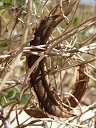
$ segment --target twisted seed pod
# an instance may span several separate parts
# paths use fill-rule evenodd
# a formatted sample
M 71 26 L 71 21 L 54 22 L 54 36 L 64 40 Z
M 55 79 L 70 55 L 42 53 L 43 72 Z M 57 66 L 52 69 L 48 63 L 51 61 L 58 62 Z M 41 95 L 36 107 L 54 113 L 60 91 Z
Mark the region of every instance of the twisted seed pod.
M 50 90 L 49 87 L 48 81 L 47 81 L 45 72 L 44 67 L 45 59 L 43 59 L 36 67 L 32 73 L 31 72 L 30 79 L 30 83 L 32 87 L 33 87 L 38 99 L 38 100 L 47 113 L 51 114 L 58 117 L 69 117 L 70 115 L 67 110 L 68 108 L 67 109 L 60 104 L 60 101 L 62 104 L 62 102 L 56 93 L 55 93 L 58 98 L 55 97 Z M 46 18 L 41 21 L 38 28 L 37 27 L 34 34 L 34 38 L 31 42 L 30 40 L 30 46 L 32 45 L 34 46 L 46 44 L 46 43 L 51 35 L 53 30 L 63 19 L 60 15 L 55 15 Z M 85 70 L 87 68 L 81 65 L 78 71 L 79 73 L 79 77 L 77 79 L 73 89 L 72 93 L 77 100 L 80 101 L 86 89 L 87 83 L 88 83 L 88 79 L 87 74 L 86 76 L 84 72 Z M 34 55 L 29 55 L 28 60 L 28 68 L 31 68 L 34 63 L 35 63 L 38 58 L 38 56 Z M 69 101 L 71 106 L 74 107 L 76 107 L 77 104 L 75 100 L 71 97 L 69 97 Z M 66 17 L 70 12 L 69 10 L 65 13 Z M 69 104 L 67 103 L 66 103 L 67 105 Z M 58 100 L 59 98 L 59 102 Z

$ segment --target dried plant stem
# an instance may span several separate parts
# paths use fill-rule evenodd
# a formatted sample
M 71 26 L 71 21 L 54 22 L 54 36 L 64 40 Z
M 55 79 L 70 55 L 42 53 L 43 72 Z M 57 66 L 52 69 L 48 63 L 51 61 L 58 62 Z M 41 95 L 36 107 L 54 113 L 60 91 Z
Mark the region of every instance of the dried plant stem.
M 83 26 L 84 25 L 85 26 L 88 22 L 95 21 L 96 17 L 96 16 L 93 16 L 93 17 L 85 21 L 71 29 L 72 30 L 65 31 L 61 34 L 59 34 L 61 35 L 57 37 L 50 41 L 49 40 L 49 44 L 50 44 L 56 40 L 59 40 L 57 39 L 61 38 L 69 33 L 78 29 L 77 33 L 78 31 L 79 33 L 79 28 Z M 96 24 L 96 23 L 95 22 L 95 24 Z M 87 28 L 87 27 L 86 26 L 86 28 Z
M 28 32 L 28 28 L 30 23 L 30 19 L 32 7 L 32 0 L 28 0 L 28 10 L 25 24 L 24 32 L 21 43 L 21 46 L 18 51 L 18 54 L 14 60 L 11 66 L 10 65 L 11 69 L 8 73 L 7 71 L 7 73 L 3 79 L 0 86 L 0 91 L 1 91 L 3 86 L 6 82 L 9 77 L 10 77 L 10 73 L 11 75 L 13 71 L 16 66 L 20 60 L 20 59 L 22 55 L 23 47 L 26 41 Z
M 50 71 L 49 74 L 53 74 L 57 72 L 61 72 L 60 71 L 69 69 L 73 67 L 77 67 L 78 66 L 87 64 L 91 62 L 94 62 L 96 59 L 96 57 L 94 57 L 94 58 L 87 61 L 80 62 L 80 63 L 69 66 L 65 68 L 57 69 Z

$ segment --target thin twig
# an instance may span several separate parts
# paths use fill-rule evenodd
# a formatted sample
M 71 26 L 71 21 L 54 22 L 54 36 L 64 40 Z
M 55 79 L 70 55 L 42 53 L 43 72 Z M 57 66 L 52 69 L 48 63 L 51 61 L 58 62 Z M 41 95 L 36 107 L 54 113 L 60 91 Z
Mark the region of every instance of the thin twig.
M 32 0 L 28 0 L 28 10 L 25 24 L 24 32 L 21 43 L 22 44 L 18 51 L 18 54 L 14 60 L 14 61 L 10 67 L 11 67 L 11 68 L 10 72 L 7 72 L 1 83 L 0 87 L 0 91 L 1 91 L 3 86 L 6 82 L 7 80 L 10 76 L 10 74 L 11 74 L 18 63 L 19 62 L 22 55 L 23 47 L 26 41 L 28 32 L 28 28 L 30 23 L 30 20 L 31 16 L 30 18 L 31 14 L 32 4 Z

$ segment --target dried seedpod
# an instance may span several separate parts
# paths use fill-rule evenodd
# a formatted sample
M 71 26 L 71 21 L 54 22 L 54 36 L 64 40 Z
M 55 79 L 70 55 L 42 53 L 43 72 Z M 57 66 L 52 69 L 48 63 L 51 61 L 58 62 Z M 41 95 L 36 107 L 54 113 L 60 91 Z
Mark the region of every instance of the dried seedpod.
M 76 107 L 85 93 L 87 86 L 88 86 L 89 78 L 85 73 L 85 71 L 88 75 L 89 72 L 88 67 L 84 64 L 80 64 L 82 65 L 78 66 L 78 68 L 76 76 L 76 81 L 74 85 L 73 84 L 72 93 L 71 91 L 72 96 L 69 96 L 68 101 L 66 104 L 70 107 L 74 107 L 72 108 Z
M 62 105 L 62 102 L 56 92 L 54 93 L 50 90 L 48 82 L 46 78 L 46 75 L 44 67 L 45 59 L 45 58 L 39 62 L 33 72 L 31 73 L 30 78 L 30 85 L 33 87 L 38 99 L 39 103 L 40 103 L 42 108 L 48 113 L 58 117 L 68 118 L 69 117 L 73 115 L 68 112 L 67 108 Z M 62 15 L 58 14 L 50 16 L 49 16 L 43 19 L 38 26 L 38 27 L 35 28 L 34 38 L 31 42 L 30 40 L 30 46 L 45 45 L 47 42 L 52 33 L 52 32 L 57 25 L 63 20 Z M 87 65 L 80 65 L 78 70 L 79 76 L 77 79 L 73 89 L 72 93 L 77 100 L 80 101 L 82 97 L 85 92 L 88 81 L 88 77 L 86 76 L 84 72 L 87 67 L 85 66 Z M 36 62 L 39 57 L 35 55 L 29 55 L 28 60 L 28 68 L 31 68 L 35 62 Z M 67 11 L 64 12 L 65 16 L 67 16 L 71 12 L 73 5 L 74 4 L 69 4 Z M 72 97 L 69 97 L 70 106 L 75 107 L 76 107 L 77 104 Z M 67 103 L 66 103 L 67 105 L 69 104 Z M 70 6 L 70 10 L 69 8 Z

